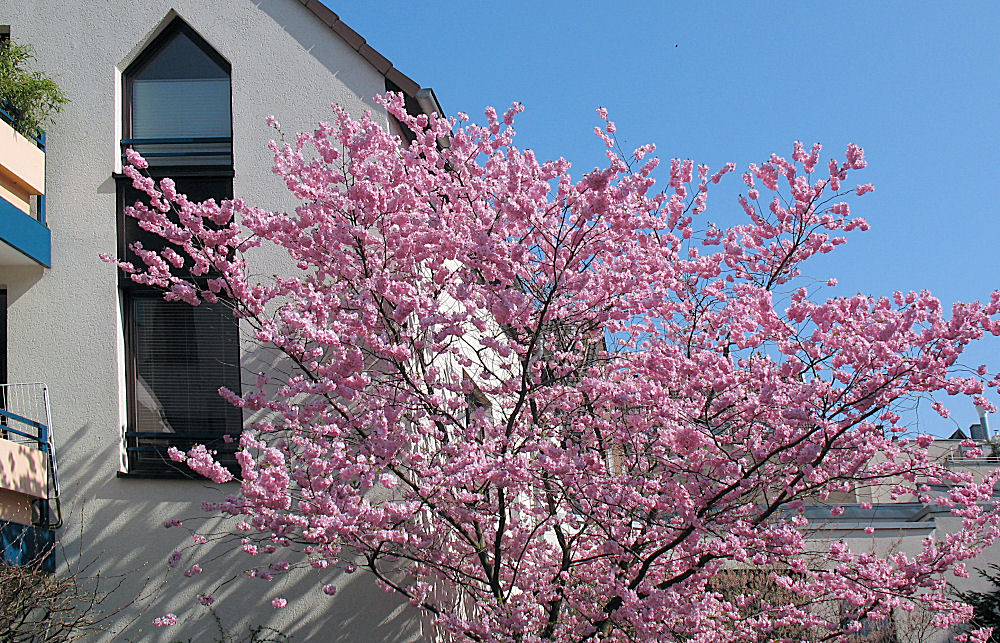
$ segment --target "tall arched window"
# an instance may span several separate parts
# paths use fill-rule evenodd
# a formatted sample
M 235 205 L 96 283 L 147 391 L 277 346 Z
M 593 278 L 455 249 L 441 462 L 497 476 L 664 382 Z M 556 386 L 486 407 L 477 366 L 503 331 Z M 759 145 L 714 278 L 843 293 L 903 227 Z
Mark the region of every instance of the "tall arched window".
M 165 302 L 160 292 L 134 283 L 120 277 L 126 354 L 127 425 L 125 433 L 126 473 L 146 477 L 192 477 L 190 470 L 171 461 L 165 453 L 170 446 L 185 450 L 199 442 L 219 451 L 222 461 L 233 466 L 233 445 L 222 438 L 226 435 L 237 436 L 242 428 L 242 413 L 218 396 L 219 387 L 240 390 L 238 324 L 225 302 L 192 306 L 179 302 Z M 189 26 L 177 17 L 124 72 L 123 149 L 131 146 L 147 158 L 152 178 L 172 177 L 179 190 L 195 201 L 232 198 L 233 182 L 230 65 Z M 124 207 L 144 198 L 124 177 L 118 183 L 119 257 L 138 262 L 129 248 L 137 240 L 146 248 L 164 248 L 165 240 L 142 230 L 134 219 L 124 216 Z
M 178 18 L 173 21 L 125 71 L 123 146 L 131 146 L 144 155 L 151 165 L 178 166 L 205 165 L 232 166 L 231 139 L 232 135 L 230 65 L 187 25 Z

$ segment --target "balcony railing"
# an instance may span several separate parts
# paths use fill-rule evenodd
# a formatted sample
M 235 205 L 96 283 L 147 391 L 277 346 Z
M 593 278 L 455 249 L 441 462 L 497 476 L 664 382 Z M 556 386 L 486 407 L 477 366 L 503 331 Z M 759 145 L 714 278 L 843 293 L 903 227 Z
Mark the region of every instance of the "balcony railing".
M 12 383 L 0 385 L 0 437 L 3 441 L 2 447 L 10 460 L 0 472 L 0 486 L 6 490 L 35 498 L 37 511 L 32 522 L 37 526 L 58 530 L 62 523 L 59 496 L 59 485 L 54 443 L 51 429 L 51 413 L 47 386 L 43 383 Z M 19 464 L 23 471 L 15 469 Z
M 949 463 L 965 465 L 988 465 L 994 467 L 1000 467 L 1000 457 L 992 455 L 985 455 L 973 458 L 967 457 L 964 452 L 953 452 L 949 454 L 948 459 Z
M 51 266 L 51 234 L 46 224 L 45 155 L 46 144 L 44 131 L 27 137 L 17 132 L 14 126 L 17 122 L 16 115 L 6 105 L 0 104 L 0 243 L 0 265 L 34 265 Z
M 129 138 L 120 140 L 123 158 L 126 149 L 131 148 L 140 154 L 152 166 L 232 166 L 232 137 L 171 137 L 169 138 Z
M 47 387 L 41 383 L 0 385 L 0 502 L 0 561 L 6 565 L 27 566 L 49 572 L 55 572 L 55 532 L 62 524 L 55 450 L 51 429 L 51 415 Z

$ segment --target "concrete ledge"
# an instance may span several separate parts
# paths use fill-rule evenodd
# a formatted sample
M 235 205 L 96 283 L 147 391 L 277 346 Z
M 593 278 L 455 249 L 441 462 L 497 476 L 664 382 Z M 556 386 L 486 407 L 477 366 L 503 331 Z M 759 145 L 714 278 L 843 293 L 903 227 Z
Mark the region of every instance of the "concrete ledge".
M 17 132 L 6 122 L 0 121 L 0 182 L 12 192 L 40 195 L 45 193 L 45 153 L 30 140 Z
M 858 531 L 863 533 L 864 529 L 868 527 L 873 527 L 876 531 L 887 530 L 932 530 L 936 527 L 933 521 L 916 522 L 906 521 L 882 521 L 875 520 L 871 521 L 849 521 L 818 524 L 809 523 L 809 530 L 822 530 L 826 531 L 833 530 Z
M 0 489 L 6 490 L 37 498 L 44 498 L 47 494 L 47 466 L 45 453 L 38 449 L 0 438 Z
M 4 198 L 0 198 L 0 247 L 5 244 L 8 248 L 0 248 L 0 265 L 30 265 L 39 264 L 45 267 L 51 267 L 51 233 L 48 227 L 38 221 Z

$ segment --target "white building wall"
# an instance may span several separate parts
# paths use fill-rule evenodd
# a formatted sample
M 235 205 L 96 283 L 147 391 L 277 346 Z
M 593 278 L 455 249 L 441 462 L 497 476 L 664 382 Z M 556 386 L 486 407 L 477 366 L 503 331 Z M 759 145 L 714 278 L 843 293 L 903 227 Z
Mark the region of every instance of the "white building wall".
M 124 410 L 123 358 L 116 268 L 98 260 L 100 251 L 116 255 L 116 188 L 112 173 L 120 170 L 121 72 L 176 12 L 231 63 L 236 195 L 262 207 L 289 209 L 295 204 L 271 169 L 265 116 L 275 114 L 287 132 L 310 129 L 321 119 L 329 119 L 331 101 L 346 106 L 356 117 L 371 108 L 383 122 L 387 118 L 371 98 L 384 90 L 384 77 L 297 0 L 188 0 L 125 2 L 111 0 L 5 0 L 0 6 L 0 24 L 10 24 L 13 40 L 35 46 L 37 67 L 55 78 L 71 101 L 47 132 L 48 224 L 52 231 L 52 268 L 0 268 L 0 287 L 8 288 L 9 381 L 44 381 L 49 385 L 66 523 L 59 536 L 71 566 L 94 561 L 86 573 L 100 572 L 108 590 L 122 577 L 123 584 L 103 606 L 107 610 L 137 599 L 140 608 L 128 607 L 109 621 L 106 640 L 221 640 L 221 635 L 207 610 L 193 599 L 201 592 L 217 595 L 217 613 L 226 632 L 238 640 L 251 626 L 269 624 L 299 641 L 404 641 L 420 639 L 420 625 L 410 608 L 377 589 L 365 574 L 309 573 L 299 582 L 238 579 L 254 562 L 244 554 L 228 554 L 214 561 L 185 558 L 167 583 L 161 585 L 169 552 L 191 542 L 188 531 L 161 527 L 165 518 L 178 517 L 194 527 L 202 499 L 238 489 L 197 482 L 119 478 Z M 186 624 L 157 630 L 150 619 L 168 612 L 176 613 Z M 176 572 L 196 561 L 207 571 L 188 580 Z M 332 581 L 342 588 L 335 598 L 323 595 L 319 587 Z M 276 595 L 289 598 L 289 607 L 276 611 L 269 603 Z M 217 588 L 217 582 L 233 576 L 240 581 Z M 261 266 L 264 275 L 279 271 L 275 267 Z

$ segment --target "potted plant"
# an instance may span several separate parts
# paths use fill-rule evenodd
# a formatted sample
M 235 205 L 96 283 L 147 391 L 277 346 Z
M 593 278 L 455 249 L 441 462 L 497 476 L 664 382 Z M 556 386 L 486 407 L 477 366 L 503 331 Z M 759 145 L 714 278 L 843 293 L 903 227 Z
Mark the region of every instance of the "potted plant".
M 0 41 L 0 106 L 12 119 L 11 125 L 20 133 L 31 138 L 37 138 L 44 126 L 51 122 L 52 116 L 59 112 L 68 99 L 65 94 L 51 78 L 41 72 L 32 70 L 30 64 L 34 57 L 34 51 L 30 45 L 14 43 L 10 40 Z

